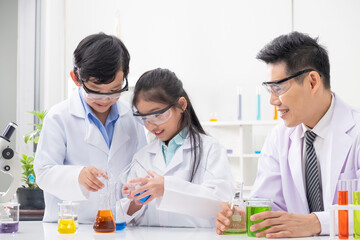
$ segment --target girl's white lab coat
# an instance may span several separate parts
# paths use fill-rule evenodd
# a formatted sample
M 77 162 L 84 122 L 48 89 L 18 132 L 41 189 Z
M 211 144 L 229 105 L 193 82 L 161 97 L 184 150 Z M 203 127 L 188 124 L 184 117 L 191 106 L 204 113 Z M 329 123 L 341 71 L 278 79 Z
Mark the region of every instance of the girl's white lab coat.
M 58 208 L 57 204 L 63 200 L 81 201 L 79 208 L 79 223 L 93 223 L 97 213 L 98 201 L 98 193 L 89 192 L 84 187 L 80 185 L 78 180 L 80 171 L 86 166 L 94 166 L 101 169 L 110 171 L 111 175 L 118 176 L 123 168 L 128 165 L 136 152 L 146 144 L 144 128 L 133 119 L 131 108 L 121 101 L 117 102 L 119 117 L 115 124 L 112 142 L 110 149 L 108 147 L 101 133 L 97 127 L 85 117 L 85 112 L 77 89 L 70 99 L 64 101 L 56 105 L 50 110 L 45 119 L 36 154 L 34 165 L 36 176 L 36 182 L 44 191 L 45 202 L 46 206 L 45 210 L 44 221 L 57 221 L 58 215 Z
M 210 227 L 214 226 L 215 215 L 220 209 L 220 201 L 230 201 L 232 195 L 233 181 L 231 172 L 225 149 L 213 138 L 205 135 L 201 135 L 202 143 L 202 152 L 200 158 L 200 165 L 192 182 L 188 181 L 190 176 L 193 162 L 191 145 L 188 136 L 185 140 L 183 145 L 179 147 L 169 164 L 166 167 L 163 155 L 160 141 L 157 139 L 134 155 L 134 159 L 141 163 L 148 170 L 152 170 L 164 177 L 164 195 L 154 200 L 131 216 L 127 216 L 127 223 L 131 221 L 137 225 L 162 226 L 185 227 Z M 131 200 L 123 198 L 122 202 L 125 214 Z

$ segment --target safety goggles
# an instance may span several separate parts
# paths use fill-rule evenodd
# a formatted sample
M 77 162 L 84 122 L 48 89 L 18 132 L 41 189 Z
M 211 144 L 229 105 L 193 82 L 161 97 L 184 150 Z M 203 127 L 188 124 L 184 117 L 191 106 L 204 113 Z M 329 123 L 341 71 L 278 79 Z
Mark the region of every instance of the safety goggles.
M 171 107 L 175 104 L 172 104 L 163 109 L 155 112 L 145 114 L 141 114 L 137 112 L 134 112 L 133 115 L 139 122 L 145 126 L 148 126 L 149 124 L 150 123 L 156 125 L 160 125 L 168 121 L 172 116 L 172 112 Z
M 287 91 L 289 90 L 291 84 L 290 84 L 289 80 L 290 80 L 303 74 L 308 72 L 315 71 L 314 69 L 307 69 L 300 71 L 288 77 L 277 81 L 263 82 L 262 84 L 266 89 L 268 92 L 274 94 L 275 96 L 279 96 L 283 94 Z
M 110 100 L 114 100 L 120 97 L 121 93 L 125 91 L 128 91 L 128 81 L 126 77 L 123 82 L 123 87 L 121 90 L 109 93 L 102 93 L 88 89 L 85 85 L 84 81 L 80 79 L 80 80 L 82 87 L 82 91 L 85 97 L 89 99 L 96 100 L 104 100 L 108 99 Z

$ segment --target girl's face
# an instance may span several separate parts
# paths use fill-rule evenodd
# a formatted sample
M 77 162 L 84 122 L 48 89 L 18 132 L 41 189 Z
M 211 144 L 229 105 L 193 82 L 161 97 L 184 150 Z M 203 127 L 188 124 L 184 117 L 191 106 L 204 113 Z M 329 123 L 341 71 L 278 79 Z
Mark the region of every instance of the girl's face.
M 186 108 L 187 103 L 184 97 L 179 98 L 178 103 L 180 104 L 181 108 L 172 105 L 169 109 L 162 113 L 155 113 L 160 111 L 169 107 L 170 105 L 165 104 L 151 101 L 145 101 L 140 96 L 136 106 L 139 114 L 150 114 L 140 118 L 142 119 L 145 126 L 148 130 L 157 136 L 160 140 L 165 142 L 169 141 L 181 131 L 180 126 L 180 121 L 183 113 Z M 154 115 L 150 115 L 154 112 Z

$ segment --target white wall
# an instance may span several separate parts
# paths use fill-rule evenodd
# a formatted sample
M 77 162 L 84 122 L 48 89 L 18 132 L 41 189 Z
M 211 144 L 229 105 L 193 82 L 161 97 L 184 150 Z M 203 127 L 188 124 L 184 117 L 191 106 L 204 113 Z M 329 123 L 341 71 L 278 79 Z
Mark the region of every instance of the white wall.
M 307 32 L 315 37 L 319 35 L 319 39 L 327 48 L 329 53 L 331 69 L 331 80 L 332 90 L 339 94 L 342 99 L 353 106 L 360 107 L 360 94 L 358 93 L 360 89 L 360 74 L 359 70 L 360 66 L 360 1 L 356 0 L 294 0 L 294 30 Z
M 102 31 L 109 34 L 114 34 L 117 15 L 119 18 L 119 34 L 131 53 L 130 84 L 134 85 L 136 81 L 143 72 L 158 67 L 168 68 L 175 72 L 182 81 L 192 100 L 196 110 L 201 120 L 208 120 L 210 112 L 217 112 L 220 119 L 225 120 L 235 120 L 237 116 L 236 107 L 236 86 L 241 86 L 243 90 L 243 116 L 247 119 L 255 119 L 255 88 L 264 80 L 265 74 L 264 65 L 255 59 L 256 54 L 264 44 L 281 33 L 285 33 L 291 31 L 291 1 L 285 0 L 270 1 L 266 0 L 250 0 L 246 1 L 228 0 L 224 1 L 194 0 L 171 1 L 163 0 L 140 0 L 136 1 L 128 0 L 117 1 L 113 0 L 98 1 L 68 0 L 66 4 L 66 22 L 65 67 L 68 72 L 72 66 L 72 53 L 79 41 L 86 35 Z M 263 99 L 264 119 L 271 119 L 272 109 L 268 103 L 267 94 L 264 93 Z

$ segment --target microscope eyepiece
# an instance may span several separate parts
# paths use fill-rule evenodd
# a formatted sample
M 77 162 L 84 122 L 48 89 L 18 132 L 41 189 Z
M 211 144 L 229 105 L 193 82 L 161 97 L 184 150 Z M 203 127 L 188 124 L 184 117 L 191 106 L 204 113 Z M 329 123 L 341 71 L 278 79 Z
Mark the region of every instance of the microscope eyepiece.
M 10 139 L 12 135 L 17 127 L 17 124 L 13 122 L 10 122 L 3 133 L 0 137 L 1 137 L 9 142 L 10 142 Z

